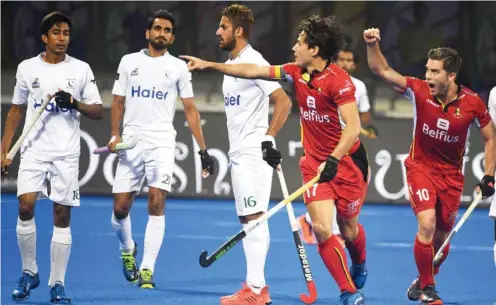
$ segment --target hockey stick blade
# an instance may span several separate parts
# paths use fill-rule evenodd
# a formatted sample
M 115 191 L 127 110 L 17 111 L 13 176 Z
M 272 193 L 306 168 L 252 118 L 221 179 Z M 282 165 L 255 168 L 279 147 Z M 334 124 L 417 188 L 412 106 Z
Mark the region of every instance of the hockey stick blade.
M 314 280 L 311 271 L 307 255 L 299 234 L 299 230 L 293 232 L 294 239 L 302 271 L 306 282 L 307 288 L 309 294 L 303 294 L 305 293 L 300 294 L 300 299 L 303 303 L 308 304 L 313 304 L 317 299 L 317 292 Z
M 208 256 L 208 252 L 205 250 L 202 251 L 199 261 L 201 266 L 205 268 L 209 267 L 211 265 L 225 254 L 240 241 L 246 236 L 246 234 L 244 230 L 240 230 L 238 233 L 226 242 L 213 253 L 212 255 Z

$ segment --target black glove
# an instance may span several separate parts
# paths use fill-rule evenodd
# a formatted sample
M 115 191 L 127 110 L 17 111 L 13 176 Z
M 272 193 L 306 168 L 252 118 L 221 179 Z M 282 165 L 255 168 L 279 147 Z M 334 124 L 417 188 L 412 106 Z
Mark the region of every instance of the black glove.
M 207 150 L 201 150 L 197 152 L 201 157 L 202 170 L 207 170 L 210 175 L 213 175 L 215 171 L 215 164 L 213 158 L 208 154 Z
M 487 198 L 492 196 L 495 192 L 495 190 L 494 186 L 495 182 L 494 176 L 486 175 L 481 179 L 481 180 L 479 184 L 476 185 L 479 186 L 479 187 L 481 191 L 482 195 L 483 198 Z
M 265 160 L 269 165 L 275 169 L 276 169 L 279 164 L 280 164 L 282 156 L 281 155 L 280 151 L 273 147 L 273 145 L 272 141 L 263 141 L 261 145 L 263 156 L 263 160 Z
M 75 99 L 74 99 L 70 93 L 63 91 L 57 91 L 55 94 L 55 101 L 60 108 L 71 109 L 77 109 L 78 107 L 79 102 Z
M 369 125 L 363 128 L 369 133 L 369 137 L 378 137 L 379 133 L 378 134 L 378 130 L 375 126 L 371 125 Z
M 338 159 L 332 156 L 329 156 L 326 161 L 325 166 L 323 170 L 320 175 L 319 183 L 332 181 L 331 180 L 336 176 L 337 172 L 337 169 L 339 161 Z

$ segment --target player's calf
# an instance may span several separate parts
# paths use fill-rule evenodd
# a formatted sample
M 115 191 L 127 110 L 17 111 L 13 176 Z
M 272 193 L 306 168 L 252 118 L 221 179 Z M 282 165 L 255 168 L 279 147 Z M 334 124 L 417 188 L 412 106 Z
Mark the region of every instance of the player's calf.
M 59 282 L 55 282 L 55 283 L 50 289 L 50 293 L 49 291 L 50 297 L 50 301 L 51 303 L 60 304 L 68 304 L 72 303 L 70 298 L 66 296 L 65 291 L 63 284 Z
M 28 272 L 24 271 L 18 281 L 17 287 L 12 291 L 12 297 L 13 301 L 18 302 L 23 301 L 29 298 L 31 291 L 39 286 L 40 282 L 38 272 L 34 275 Z

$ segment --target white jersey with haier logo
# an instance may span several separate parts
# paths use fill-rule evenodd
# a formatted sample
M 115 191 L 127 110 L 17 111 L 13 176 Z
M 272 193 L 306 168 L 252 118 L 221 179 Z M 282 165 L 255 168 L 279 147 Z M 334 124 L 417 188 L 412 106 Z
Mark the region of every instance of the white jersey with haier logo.
M 57 64 L 50 64 L 42 60 L 42 53 L 38 56 L 25 60 L 18 65 L 15 88 L 12 103 L 18 105 L 27 104 L 25 126 L 29 124 L 34 114 L 48 94 L 54 95 L 59 88 L 71 94 L 75 100 L 88 104 L 102 104 L 99 93 L 92 70 L 88 64 L 66 54 L 64 61 Z M 36 154 L 38 158 L 49 160 L 55 157 L 64 157 L 80 154 L 80 113 L 76 110 L 71 110 L 58 107 L 56 102 L 52 99 L 23 142 L 21 153 L 27 152 Z
M 171 55 L 167 51 L 163 56 L 155 57 L 148 56 L 148 49 L 144 49 L 139 52 L 133 53 L 123 56 L 118 68 L 117 77 L 111 94 L 125 96 L 125 111 L 123 123 L 123 136 L 137 136 L 140 143 L 146 148 L 150 148 L 164 146 L 175 147 L 176 130 L 174 129 L 173 122 L 178 94 L 182 98 L 190 98 L 194 97 L 191 81 L 191 75 L 185 62 Z
M 233 154 L 244 148 L 260 148 L 263 137 L 265 135 L 269 125 L 268 121 L 269 109 L 269 95 L 277 89 L 282 87 L 277 82 L 254 79 L 253 80 L 237 78 L 225 75 L 223 83 L 223 90 L 228 132 L 230 144 L 229 154 Z M 258 51 L 255 50 L 248 44 L 239 54 L 235 59 L 230 59 L 225 62 L 229 64 L 249 63 L 254 64 L 268 66 L 269 64 Z

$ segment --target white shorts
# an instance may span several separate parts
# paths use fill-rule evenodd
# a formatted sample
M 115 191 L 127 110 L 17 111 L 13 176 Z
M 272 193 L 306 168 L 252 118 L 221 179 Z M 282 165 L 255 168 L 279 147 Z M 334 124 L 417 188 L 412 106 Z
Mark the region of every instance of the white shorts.
M 113 186 L 113 193 L 118 193 L 139 192 L 141 189 L 146 176 L 148 187 L 155 187 L 170 192 L 175 159 L 175 149 L 171 147 L 158 147 L 150 149 L 143 149 L 139 142 L 134 148 L 127 150 L 123 150 L 119 152 L 119 160 Z
M 79 156 L 61 157 L 54 158 L 51 160 L 41 160 L 34 155 L 25 152 L 21 157 L 18 174 L 17 193 L 18 197 L 23 194 L 35 192 L 40 192 L 54 202 L 62 205 L 71 206 L 80 206 L 79 185 L 78 177 L 79 173 Z M 48 190 L 48 185 L 47 181 L 51 184 Z
M 237 216 L 245 216 L 267 211 L 270 197 L 272 182 L 273 168 L 268 165 L 263 159 L 261 149 L 247 149 L 242 152 L 230 157 L 232 186 L 236 205 Z

